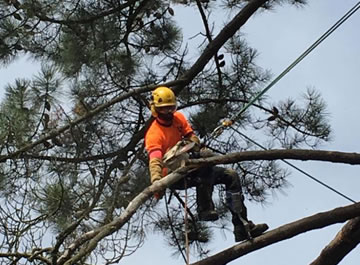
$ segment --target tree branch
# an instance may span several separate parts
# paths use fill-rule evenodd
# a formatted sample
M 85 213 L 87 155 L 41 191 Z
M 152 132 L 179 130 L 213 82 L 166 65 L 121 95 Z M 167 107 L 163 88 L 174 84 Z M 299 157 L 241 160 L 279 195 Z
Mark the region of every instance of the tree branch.
M 58 260 L 58 264 L 64 264 L 69 265 L 75 263 L 88 253 L 95 249 L 99 241 L 120 229 L 152 194 L 169 186 L 181 178 L 192 168 L 207 165 L 224 164 L 247 160 L 271 160 L 285 158 L 308 160 L 308 159 L 335 162 L 351 164 L 360 164 L 360 154 L 325 151 L 299 150 L 271 150 L 269 151 L 253 151 L 229 154 L 229 155 L 189 160 L 187 167 L 180 168 L 161 180 L 150 186 L 134 198 L 122 214 L 112 222 L 89 232 L 79 237 L 72 243 Z M 343 216 L 338 216 L 336 220 L 326 225 L 338 222 L 343 222 L 358 215 L 358 211 L 356 214 L 345 212 Z M 306 221 L 299 221 L 294 223 L 294 227 L 300 231 L 299 233 L 303 232 L 297 223 L 306 223 L 308 219 L 303 219 Z M 73 252 L 86 242 L 88 243 L 72 258 L 70 258 Z M 320 217 L 314 216 L 309 219 L 316 221 L 319 217 L 321 222 L 327 222 L 322 219 L 327 214 L 323 213 Z M 276 231 L 283 233 L 284 228 L 280 228 Z M 334 216 L 342 210 L 335 210 Z M 313 223 L 309 230 L 320 227 L 311 228 Z M 359 203 L 356 207 L 360 208 Z M 293 227 L 291 223 L 289 228 Z M 360 210 L 356 208 L 355 211 Z M 294 235 L 298 233 L 296 231 Z
M 21 259 L 23 258 L 31 262 L 35 260 L 36 260 L 42 263 L 42 264 L 46 264 L 50 265 L 51 263 L 51 261 L 41 255 L 42 253 L 51 251 L 51 248 L 46 248 L 42 249 L 35 249 L 30 253 L 23 253 L 19 252 L 13 253 L 1 253 L 0 251 L 0 258 L 6 258 L 10 260 L 11 260 L 14 258 Z
M 53 18 L 47 16 L 42 14 L 38 13 L 36 15 L 41 21 L 48 22 L 56 24 L 66 25 L 81 24 L 85 24 L 94 22 L 94 21 L 113 14 L 118 13 L 122 10 L 138 2 L 138 0 L 132 0 L 122 4 L 121 4 L 117 7 L 100 13 L 90 17 L 82 19 L 74 20 L 70 19 L 60 20 Z
M 132 89 L 95 108 L 95 109 L 91 110 L 85 115 L 80 117 L 75 120 L 70 122 L 66 125 L 54 131 L 27 145 L 12 153 L 5 155 L 0 155 L 0 163 L 5 161 L 9 159 L 15 158 L 19 156 L 23 153 L 28 151 L 38 145 L 57 136 L 62 133 L 74 126 L 81 123 L 86 120 L 91 118 L 113 105 L 117 103 L 134 95 L 145 92 L 150 91 L 157 87 L 159 85 L 151 85 L 133 89 Z M 173 81 L 162 84 L 166 86 L 171 86 L 183 82 L 183 80 L 179 80 Z
M 174 88 L 174 92 L 178 93 L 188 84 L 203 70 L 206 65 L 211 59 L 218 51 L 247 21 L 255 12 L 269 0 L 252 0 L 235 16 L 207 46 L 201 55 L 188 71 L 180 78 L 186 80 L 184 84 L 182 83 Z
M 224 155 L 213 156 L 209 158 L 191 159 L 188 161 L 187 165 L 196 167 L 209 166 L 219 164 L 230 164 L 243 161 L 258 160 L 274 160 L 283 159 L 306 160 L 311 160 L 356 165 L 360 164 L 360 153 L 350 153 L 334 151 L 316 150 L 292 149 L 285 149 L 283 150 L 277 150 L 255 151 L 249 151 L 232 153 Z
M 347 223 L 330 243 L 330 244 L 323 249 L 319 257 L 313 261 L 310 265 L 333 265 L 337 264 L 352 250 L 360 243 L 360 216 L 351 220 Z
M 145 189 L 132 200 L 122 214 L 111 222 L 103 226 L 99 227 L 80 236 L 67 248 L 63 254 L 58 260 L 57 264 L 60 265 L 64 264 L 69 265 L 75 264 L 83 257 L 95 249 L 99 241 L 108 236 L 122 228 L 142 205 L 145 201 L 149 199 L 154 193 L 162 190 L 184 177 L 184 175 L 191 169 L 188 167 L 182 167 L 158 181 L 153 184 Z M 74 257 L 70 258 L 72 254 L 78 248 L 85 243 L 87 242 L 86 246 L 80 249 L 78 253 Z
M 206 165 L 229 164 L 243 161 L 260 160 L 275 160 L 282 159 L 305 160 L 310 160 L 357 165 L 360 164 L 360 153 L 351 153 L 334 151 L 320 150 L 294 149 L 276 149 L 274 150 L 248 151 L 231 153 L 226 155 L 217 155 L 210 158 L 191 159 L 188 163 L 189 166 L 201 167 Z M 113 157 L 121 154 L 122 151 L 131 149 L 127 146 L 120 151 L 110 153 L 102 155 L 99 155 L 87 158 L 83 157 L 76 158 L 44 156 L 32 155 L 20 155 L 16 158 L 29 158 L 42 160 L 67 162 L 70 163 L 77 163 L 85 161 L 91 161 Z
M 345 207 L 340 207 L 333 210 L 316 214 L 299 220 L 279 227 L 249 241 L 243 242 L 200 261 L 194 263 L 191 265 L 223 265 L 242 256 L 254 251 L 270 245 L 293 237 L 300 234 L 311 230 L 318 229 L 337 223 L 345 222 L 346 220 L 360 216 L 360 203 L 356 203 Z

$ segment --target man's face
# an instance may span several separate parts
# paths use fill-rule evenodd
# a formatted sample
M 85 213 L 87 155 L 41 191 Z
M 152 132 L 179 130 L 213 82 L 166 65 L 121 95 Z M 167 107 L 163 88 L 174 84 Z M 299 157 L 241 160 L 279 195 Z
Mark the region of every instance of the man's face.
M 157 113 L 159 118 L 166 121 L 171 121 L 173 119 L 173 115 L 176 110 L 176 105 L 172 105 L 174 106 L 155 107 L 155 109 Z

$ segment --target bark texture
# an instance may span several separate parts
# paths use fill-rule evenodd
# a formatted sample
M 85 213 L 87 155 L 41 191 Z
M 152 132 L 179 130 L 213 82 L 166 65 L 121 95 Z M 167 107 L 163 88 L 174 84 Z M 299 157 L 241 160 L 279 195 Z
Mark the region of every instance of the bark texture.
M 333 265 L 337 264 L 351 251 L 359 244 L 360 240 L 360 217 L 358 217 L 353 219 L 348 222 L 344 226 L 335 237 L 322 251 L 319 257 L 313 261 L 310 265 Z
M 143 203 L 150 198 L 153 194 L 162 190 L 179 180 L 188 172 L 189 168 L 183 167 L 168 175 L 164 178 L 158 181 L 148 187 L 135 197 L 129 204 L 123 213 L 117 218 L 108 224 L 88 232 L 84 234 L 78 238 L 64 251 L 63 255 L 59 257 L 57 261 L 57 265 L 71 265 L 75 264 L 90 252 L 95 249 L 98 243 L 107 236 L 113 233 L 118 230 L 130 220 L 130 219 Z M 73 255 L 77 249 L 78 251 L 73 257 Z
M 293 237 L 300 234 L 311 230 L 318 229 L 337 223 L 345 222 L 347 220 L 360 216 L 360 203 L 356 203 L 345 207 L 340 207 L 333 210 L 316 214 L 299 220 L 282 226 L 253 239 L 254 240 L 243 242 L 200 261 L 191 264 L 194 265 L 223 265 L 242 256 L 254 251 L 270 245 Z
M 290 149 L 278 150 L 274 150 L 258 151 L 252 151 L 238 152 L 225 155 L 220 155 L 207 158 L 194 159 L 189 161 L 188 165 L 194 166 L 196 167 L 208 165 L 225 164 L 230 164 L 243 161 L 258 160 L 275 160 L 282 159 L 307 160 L 322 161 L 355 165 L 360 165 L 360 153 L 352 153 L 332 151 L 318 150 Z

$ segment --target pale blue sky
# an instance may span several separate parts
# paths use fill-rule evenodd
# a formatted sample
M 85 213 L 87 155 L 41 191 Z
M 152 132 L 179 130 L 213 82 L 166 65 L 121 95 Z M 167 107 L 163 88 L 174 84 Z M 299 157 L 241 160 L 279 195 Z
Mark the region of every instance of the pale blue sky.
M 328 105 L 333 132 L 333 141 L 321 147 L 321 149 L 351 152 L 360 152 L 358 117 L 359 109 L 359 80 L 360 62 L 359 41 L 360 10 L 346 22 L 266 94 L 274 100 L 280 100 L 290 96 L 295 97 L 306 91 L 307 86 L 313 86 L 320 91 Z M 330 27 L 352 7 L 359 1 L 352 0 L 310 0 L 308 5 L 303 8 L 296 8 L 288 5 L 257 15 L 249 21 L 242 31 L 250 44 L 259 51 L 258 64 L 264 68 L 271 70 L 275 77 L 281 72 Z M 249 217 L 255 221 L 268 223 L 271 229 L 306 216 L 351 203 L 292 169 L 290 180 L 292 186 L 284 190 L 286 194 L 277 192 L 268 205 L 263 206 L 259 204 L 247 202 Z M 231 264 L 262 265 L 298 265 L 308 264 L 317 257 L 322 249 L 335 235 L 342 225 L 335 225 L 325 229 L 310 232 L 255 252 L 230 263 Z M 290 161 L 358 202 L 360 198 L 359 189 L 360 185 L 359 166 L 352 166 L 318 162 L 296 162 Z M 123 264 L 132 265 L 155 261 L 157 265 L 173 265 L 184 264 L 181 258 L 177 259 L 172 258 L 164 240 L 160 235 L 152 236 L 137 253 L 123 260 Z M 0 90 L 2 96 L 4 85 L 18 77 L 30 77 L 36 67 L 21 60 L 6 69 L 0 69 Z M 198 12 L 183 8 L 175 10 L 175 16 L 180 19 L 186 27 L 184 40 L 203 30 L 199 17 Z M 228 233 L 226 239 L 220 235 L 211 247 L 213 254 L 234 244 L 232 233 Z M 359 265 L 360 249 L 356 249 L 342 261 L 341 265 Z M 219 13 L 216 20 L 221 21 L 224 15 Z M 256 140 L 261 143 L 261 137 L 257 136 Z M 192 256 L 192 262 L 196 260 Z
M 357 114 L 359 110 L 359 85 L 358 79 L 360 68 L 359 37 L 360 11 L 358 11 L 316 49 L 269 91 L 266 95 L 275 100 L 281 100 L 290 96 L 295 97 L 306 91 L 307 87 L 312 86 L 319 90 L 328 105 L 333 132 L 333 141 L 321 147 L 321 149 L 351 152 L 359 152 L 360 146 L 358 138 L 359 130 Z M 259 51 L 258 64 L 264 68 L 271 70 L 275 78 L 352 7 L 358 2 L 347 0 L 341 1 L 317 0 L 302 8 L 297 8 L 285 5 L 272 11 L 259 14 L 250 19 L 242 31 L 250 45 Z M 255 221 L 268 223 L 271 229 L 313 214 L 349 204 L 350 202 L 292 169 L 290 180 L 292 186 L 284 190 L 285 194 L 277 192 L 268 205 L 263 206 L 259 204 L 247 202 L 249 217 Z M 265 265 L 299 265 L 308 264 L 318 256 L 323 247 L 330 242 L 342 225 L 340 224 L 316 231 L 312 231 L 252 253 L 228 264 Z M 359 186 L 360 188 L 359 166 L 352 166 L 318 162 L 300 162 L 289 161 L 356 201 L 360 200 Z M 146 260 L 153 261 L 160 265 L 172 264 L 177 265 L 184 264 L 180 256 L 178 260 L 171 258 L 165 242 L 160 236 L 153 236 L 137 254 L 129 258 L 124 264 L 139 264 Z M 184 33 L 188 38 L 203 30 L 198 13 L 187 9 L 175 10 L 177 16 L 192 18 L 181 20 L 189 30 Z M 211 248 L 213 254 L 234 244 L 231 231 L 225 240 L 220 234 Z M 358 247 L 342 261 L 341 265 L 359 265 L 360 253 Z M 218 22 L 224 20 L 224 14 L 217 14 Z M 257 136 L 256 140 L 261 143 L 261 137 Z M 192 263 L 197 259 L 192 256 Z

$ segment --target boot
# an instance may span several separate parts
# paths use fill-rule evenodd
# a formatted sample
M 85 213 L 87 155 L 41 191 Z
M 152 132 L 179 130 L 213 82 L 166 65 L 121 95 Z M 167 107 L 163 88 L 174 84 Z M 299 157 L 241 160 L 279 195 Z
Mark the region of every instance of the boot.
M 219 219 L 219 217 L 217 213 L 214 209 L 214 205 L 212 199 L 212 185 L 206 185 L 209 183 L 201 183 L 196 187 L 197 193 L 197 206 L 198 216 L 200 221 L 215 221 Z
M 241 191 L 236 192 L 226 191 L 226 200 L 232 214 L 232 221 L 234 225 L 234 230 L 235 242 L 238 242 L 252 238 L 260 235 L 268 229 L 267 224 L 260 224 L 256 225 L 251 221 L 248 220 L 247 215 L 247 210 L 244 204 L 244 198 Z
M 248 221 L 250 230 L 251 238 L 254 238 L 260 235 L 268 229 L 268 225 L 264 223 L 255 225 L 252 221 Z M 235 242 L 239 242 L 250 239 L 247 234 L 243 225 L 244 224 L 236 224 L 238 225 L 234 225 L 234 232 Z

